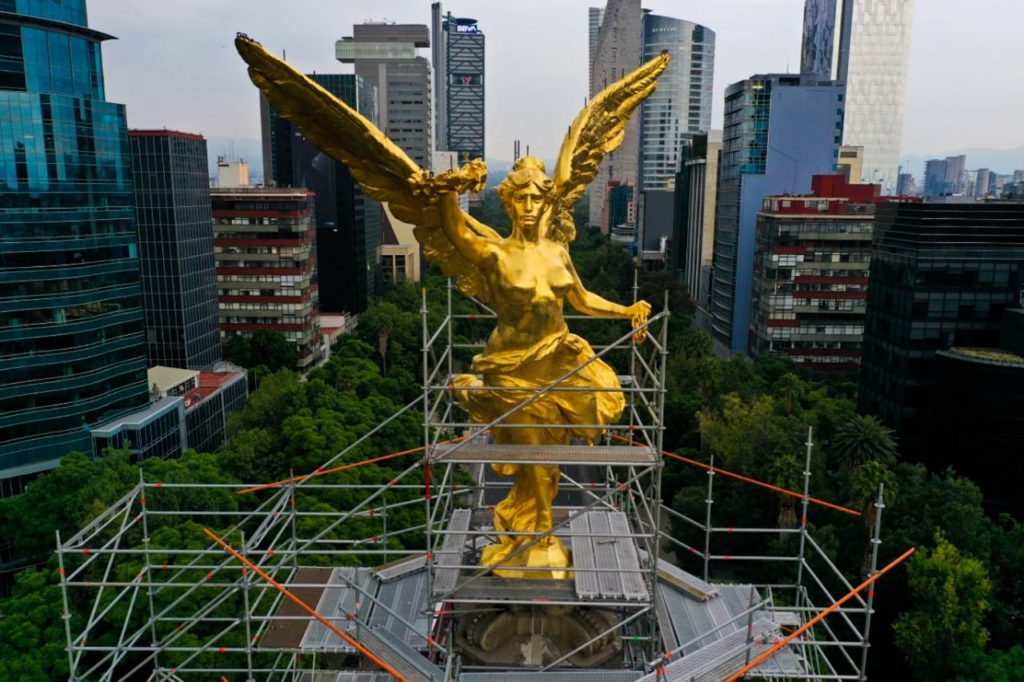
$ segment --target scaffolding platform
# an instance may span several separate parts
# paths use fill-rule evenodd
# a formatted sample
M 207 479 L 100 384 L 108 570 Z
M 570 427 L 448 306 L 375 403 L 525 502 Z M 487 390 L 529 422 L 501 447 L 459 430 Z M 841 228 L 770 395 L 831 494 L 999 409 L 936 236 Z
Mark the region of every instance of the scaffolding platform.
M 734 474 L 734 478 L 799 499 L 799 528 L 745 528 L 713 518 L 716 466 L 686 459 L 708 471 L 705 508 L 698 520 L 661 503 L 668 309 L 598 350 L 597 357 L 617 352 L 626 406 L 619 424 L 608 425 L 610 440 L 593 445 L 521 446 L 488 443 L 492 429 L 525 427 L 505 420 L 584 366 L 537 390 L 514 388 L 519 405 L 489 424 L 467 424 L 448 382 L 473 344 L 454 344 L 454 338 L 481 338 L 453 327 L 488 315 L 454 315 L 450 287 L 447 316 L 432 328 L 423 302 L 423 395 L 360 436 L 311 473 L 282 481 L 241 484 L 144 481 L 57 547 L 70 678 L 80 682 L 134 679 L 173 682 L 187 679 L 296 680 L 303 682 L 382 682 L 398 676 L 414 682 L 609 682 L 719 680 L 739 671 L 786 632 L 802 628 L 828 605 L 836 609 L 831 621 L 823 620 L 746 674 L 769 679 L 863 680 L 874 592 L 861 597 L 816 541 L 808 525 L 812 446 L 808 438 L 802 494 Z M 560 474 L 550 530 L 517 533 L 528 545 L 556 536 L 571 550 L 573 561 L 568 579 L 503 578 L 479 564 L 480 550 L 497 539 L 492 512 L 514 483 L 487 464 L 557 464 Z M 320 478 L 383 458 L 352 462 L 352 452 L 412 410 L 423 412 L 423 446 L 384 456 L 398 466 L 385 480 Z M 507 615 L 526 631 L 521 658 L 489 662 L 480 639 L 488 619 Z M 736 575 L 736 563 L 793 567 L 792 582 L 748 585 L 721 580 Z M 726 554 L 745 533 L 794 539 L 770 556 Z M 556 645 L 532 628 L 546 617 L 563 616 L 580 631 Z M 168 547 L 151 538 L 154 519 L 180 530 L 180 546 Z M 229 503 L 214 509 L 193 508 L 181 488 Z M 876 566 L 882 503 L 878 497 L 871 568 Z M 518 657 L 521 639 L 497 643 Z M 857 513 L 827 502 L 828 513 Z M 211 487 L 229 490 L 231 495 L 207 495 Z M 841 607 L 834 602 L 843 594 L 853 598 Z M 725 535 L 730 548 L 717 547 Z
M 778 626 L 765 618 L 753 622 L 749 631 L 735 631 L 714 642 L 678 659 L 658 670 L 640 678 L 640 682 L 720 682 L 739 672 L 750 659 L 759 655 L 771 646 L 771 639 L 779 634 Z M 794 673 L 801 676 L 802 669 Z
M 484 443 L 463 445 L 459 444 L 437 445 L 432 448 L 431 461 L 438 464 L 475 464 L 479 463 L 581 465 L 619 466 L 661 466 L 661 455 L 648 447 L 617 446 L 555 445 L 539 445 L 521 446 Z
M 579 515 L 570 522 L 571 529 L 570 538 L 574 568 L 574 584 L 577 597 L 584 600 L 607 600 L 648 601 L 651 596 L 643 577 L 644 571 L 639 562 L 639 557 L 626 514 L 622 512 L 590 511 Z
M 402 643 L 411 650 L 426 652 L 429 622 L 426 612 L 426 586 L 425 563 L 416 561 L 416 557 L 402 562 L 407 566 L 419 563 L 419 567 L 386 581 L 377 572 L 367 568 L 334 568 L 299 567 L 289 588 L 295 593 L 304 597 L 307 603 L 316 605 L 316 611 L 345 633 L 355 638 L 361 622 L 371 629 L 385 629 L 401 634 Z M 357 650 L 320 622 L 310 617 L 286 599 L 269 622 L 268 630 L 259 643 L 260 649 L 328 653 L 354 654 Z M 399 620 L 412 624 L 412 628 L 401 626 Z M 323 587 L 306 587 L 317 582 Z

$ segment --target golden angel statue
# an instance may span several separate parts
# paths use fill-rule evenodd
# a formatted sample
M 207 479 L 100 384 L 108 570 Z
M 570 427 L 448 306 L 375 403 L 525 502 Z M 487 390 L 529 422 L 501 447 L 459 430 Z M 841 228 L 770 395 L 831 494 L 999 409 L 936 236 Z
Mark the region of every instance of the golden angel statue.
M 418 167 L 403 151 L 357 112 L 246 36 L 239 34 L 235 46 L 248 65 L 251 79 L 263 92 L 277 112 L 298 126 L 309 141 L 347 166 L 367 196 L 387 202 L 396 217 L 413 225 L 426 257 L 438 263 L 461 291 L 493 307 L 498 320 L 483 352 L 472 360 L 473 373 L 455 377 L 456 397 L 475 423 L 488 424 L 595 355 L 587 341 L 569 332 L 563 313 L 564 301 L 585 315 L 630 319 L 635 327 L 645 324 L 651 306 L 643 301 L 625 307 L 588 291 L 575 271 L 567 246 L 576 237 L 571 208 L 595 176 L 602 158 L 621 144 L 630 114 L 655 88 L 656 79 L 669 63 L 665 52 L 596 95 L 576 118 L 565 137 L 552 178 L 539 158 L 526 156 L 496 189 L 512 221 L 512 233 L 506 239 L 459 208 L 458 192 L 483 190 L 487 172 L 483 160 L 474 160 L 460 168 L 436 176 Z M 494 526 L 500 541 L 483 549 L 482 565 L 503 564 L 495 573 L 507 577 L 567 577 L 572 557 L 553 534 L 523 550 L 537 535 L 552 529 L 552 506 L 560 476 L 557 464 L 493 464 L 499 474 L 516 477 L 508 497 L 495 507 Z M 563 383 L 574 391 L 550 390 L 504 420 L 520 428 L 494 428 L 497 443 L 528 445 L 568 444 L 572 438 L 593 441 L 603 434 L 597 426 L 615 422 L 626 406 L 616 374 L 598 358 Z M 543 428 L 544 424 L 582 425 L 578 428 Z M 589 392 L 578 388 L 606 389 Z

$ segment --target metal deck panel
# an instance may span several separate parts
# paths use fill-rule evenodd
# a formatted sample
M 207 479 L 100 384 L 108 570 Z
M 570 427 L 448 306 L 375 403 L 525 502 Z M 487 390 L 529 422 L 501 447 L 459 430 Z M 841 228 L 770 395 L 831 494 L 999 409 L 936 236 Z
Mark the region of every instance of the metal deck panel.
M 626 537 L 632 534 L 628 519 L 624 512 L 613 512 L 608 515 L 611 532 L 619 537 L 615 542 L 619 566 L 621 570 L 620 577 L 622 584 L 623 594 L 626 599 L 646 600 L 650 597 L 641 570 L 636 544 L 636 538 Z
M 669 612 L 664 595 L 662 585 L 659 583 L 656 588 L 659 590 L 659 597 L 656 602 L 656 607 L 655 611 L 659 629 L 661 635 L 664 648 L 667 651 L 674 651 L 681 643 L 678 639 Z
M 452 597 L 452 601 L 459 601 L 485 603 L 502 602 L 518 602 L 529 603 L 541 601 L 578 601 L 572 580 L 524 579 L 503 578 L 495 576 L 483 576 L 458 589 Z
M 332 571 L 328 584 L 315 609 L 338 628 L 350 635 L 355 631 L 355 622 L 349 618 L 349 614 L 365 619 L 369 612 L 372 601 L 366 595 L 373 595 L 377 588 L 377 581 L 367 568 L 337 568 Z M 308 651 L 354 651 L 353 647 L 317 620 L 310 619 L 299 648 Z M 349 585 L 354 583 L 362 592 Z
M 632 536 L 627 517 L 623 512 L 611 512 L 600 510 L 587 512 L 570 523 L 570 535 L 574 564 L 574 580 L 579 598 L 590 599 L 645 601 L 649 599 L 649 594 L 642 576 L 635 540 Z
M 428 660 L 418 652 L 405 646 L 404 642 L 386 630 L 364 627 L 359 627 L 357 633 L 357 640 L 370 651 L 392 667 L 411 682 L 440 682 L 443 678 L 443 671 Z
M 417 650 L 425 649 L 430 620 L 426 614 L 427 602 L 427 576 L 425 571 L 408 574 L 399 579 L 382 584 L 376 596 L 380 604 L 374 604 L 368 621 L 371 628 L 382 629 L 403 640 L 407 647 Z M 379 605 L 385 605 L 404 620 L 414 626 L 415 630 L 412 630 Z
M 720 639 L 725 632 L 730 632 L 733 628 L 709 634 L 717 625 L 706 607 L 706 603 L 695 600 L 670 586 L 661 583 L 661 595 L 666 605 L 675 635 L 680 644 L 691 642 L 682 652 L 684 656 L 689 654 Z
M 748 584 L 721 584 L 717 586 L 731 614 L 735 615 L 744 611 L 750 607 L 750 590 L 751 586 Z M 760 594 L 755 588 L 754 597 L 755 604 L 763 599 Z
M 584 514 L 577 517 L 570 522 L 570 528 L 572 539 L 572 550 L 574 569 L 574 583 L 577 595 L 582 599 L 596 599 L 599 595 L 598 574 L 590 569 L 594 569 L 596 565 L 592 544 L 584 536 L 590 533 L 589 514 Z
M 580 538 L 584 542 L 593 544 L 593 552 L 597 567 L 607 569 L 618 569 L 618 563 L 615 545 L 617 541 L 609 536 L 611 532 L 607 511 L 587 512 L 592 533 L 604 537 Z M 611 599 L 623 598 L 621 581 L 617 572 L 609 570 L 605 570 L 597 573 L 600 594 L 602 598 Z
M 461 570 L 457 568 L 462 562 L 467 535 L 472 517 L 472 511 L 468 509 L 454 509 L 450 522 L 440 550 L 436 552 L 435 558 L 437 567 L 434 576 L 433 590 L 435 594 L 443 594 L 452 590 L 455 586 Z
M 745 665 L 748 650 L 747 643 L 748 633 L 743 629 L 731 633 L 707 646 L 673 661 L 663 669 L 663 675 L 656 671 L 641 678 L 641 682 L 719 682 L 741 669 Z M 751 659 L 771 647 L 769 639 L 778 632 L 776 625 L 766 619 L 759 619 L 752 624 L 752 635 L 754 639 L 749 648 Z
M 460 447 L 453 445 L 436 445 L 431 451 L 431 461 L 435 463 L 499 463 L 605 465 L 620 466 L 660 464 L 661 458 L 651 448 L 634 446 L 537 445 L 525 446 L 498 444 L 470 444 Z

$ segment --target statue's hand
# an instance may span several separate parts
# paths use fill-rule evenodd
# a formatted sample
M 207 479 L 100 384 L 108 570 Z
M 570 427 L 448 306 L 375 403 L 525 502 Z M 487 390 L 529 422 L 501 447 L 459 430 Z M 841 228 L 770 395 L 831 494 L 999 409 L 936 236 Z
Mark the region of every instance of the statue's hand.
M 630 318 L 632 326 L 636 328 L 644 325 L 647 321 L 651 311 L 651 306 L 648 302 L 641 300 L 626 308 L 626 315 Z M 635 332 L 634 339 L 638 343 L 643 342 L 647 335 L 647 328 L 645 327 Z
M 480 159 L 473 159 L 461 167 L 436 175 L 425 171 L 411 177 L 408 181 L 414 195 L 425 198 L 431 205 L 443 194 L 454 192 L 461 193 L 468 191 L 482 192 L 486 185 L 487 170 L 484 161 Z

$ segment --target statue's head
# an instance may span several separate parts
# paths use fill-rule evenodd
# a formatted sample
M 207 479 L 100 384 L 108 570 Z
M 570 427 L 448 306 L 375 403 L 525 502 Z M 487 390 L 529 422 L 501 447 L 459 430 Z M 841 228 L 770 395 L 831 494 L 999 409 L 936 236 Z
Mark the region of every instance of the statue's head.
M 547 175 L 543 161 L 537 157 L 527 156 L 517 160 L 512 171 L 498 186 L 496 190 L 513 223 L 514 229 L 520 229 L 529 236 L 536 235 L 543 215 L 550 205 L 553 182 Z

